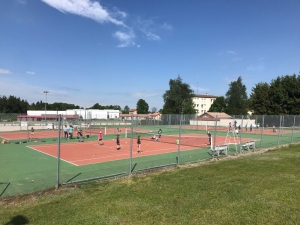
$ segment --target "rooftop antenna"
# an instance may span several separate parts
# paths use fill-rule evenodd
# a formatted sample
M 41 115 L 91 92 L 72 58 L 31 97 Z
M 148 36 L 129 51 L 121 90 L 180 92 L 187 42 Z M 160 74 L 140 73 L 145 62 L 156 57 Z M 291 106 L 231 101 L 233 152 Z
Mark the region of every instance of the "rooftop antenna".
M 198 94 L 198 74 L 197 76 L 197 96 Z

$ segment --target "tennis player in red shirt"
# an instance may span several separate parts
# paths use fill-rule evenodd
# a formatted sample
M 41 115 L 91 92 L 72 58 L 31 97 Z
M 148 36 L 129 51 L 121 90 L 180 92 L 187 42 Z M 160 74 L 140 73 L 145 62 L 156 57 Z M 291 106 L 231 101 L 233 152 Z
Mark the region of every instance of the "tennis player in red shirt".
M 98 141 L 99 145 L 103 145 L 102 141 L 103 137 L 103 135 L 101 131 L 100 132 L 98 136 Z

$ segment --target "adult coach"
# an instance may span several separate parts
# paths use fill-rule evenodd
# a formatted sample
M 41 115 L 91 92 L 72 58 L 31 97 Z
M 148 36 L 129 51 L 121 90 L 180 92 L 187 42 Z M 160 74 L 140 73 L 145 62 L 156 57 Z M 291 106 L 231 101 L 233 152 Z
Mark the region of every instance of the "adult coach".
M 64 130 L 64 135 L 65 139 L 68 139 L 69 135 L 68 134 L 68 130 L 67 125 L 65 125 Z
M 73 137 L 73 127 L 74 126 L 70 125 L 69 130 L 69 139 L 72 139 Z

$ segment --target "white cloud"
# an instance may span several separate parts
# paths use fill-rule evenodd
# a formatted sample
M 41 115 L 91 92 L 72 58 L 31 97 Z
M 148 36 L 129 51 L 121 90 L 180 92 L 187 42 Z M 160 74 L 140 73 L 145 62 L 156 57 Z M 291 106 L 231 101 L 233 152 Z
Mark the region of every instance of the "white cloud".
M 232 61 L 239 61 L 243 59 L 241 58 L 235 57 L 237 58 L 233 58 Z
M 161 39 L 160 36 L 157 35 L 149 31 L 145 32 L 145 33 L 148 40 L 152 40 L 156 41 Z
M 133 46 L 136 44 L 133 41 L 135 37 L 134 33 L 131 31 L 130 31 L 126 33 L 121 31 L 117 31 L 113 36 L 118 39 L 121 43 L 121 44 L 116 47 L 126 47 Z
M 35 75 L 35 72 L 27 71 L 26 70 L 26 74 L 33 75 Z
M 138 19 L 137 21 L 137 25 L 139 29 L 146 37 L 146 39 L 151 40 L 157 41 L 161 39 L 158 35 L 154 33 L 154 31 L 156 28 L 156 26 L 153 20 L 149 19 L 150 20 L 144 20 Z
M 47 100 L 49 103 L 60 102 L 64 102 L 81 106 L 82 107 L 90 107 L 98 101 L 98 99 L 94 99 L 90 97 L 85 97 L 80 94 L 74 94 L 74 90 L 71 88 L 65 88 L 62 90 L 61 88 L 55 89 L 47 87 L 42 86 L 38 86 L 27 83 L 22 82 L 15 80 L 5 80 L 3 79 L 0 84 L 1 95 L 7 96 L 12 95 L 28 101 L 29 105 L 34 102 L 41 101 L 45 102 L 46 98 L 45 94 L 43 92 L 46 90 L 50 92 L 47 95 Z M 69 102 L 71 98 L 73 102 Z
M 119 10 L 115 7 L 114 6 L 114 11 L 112 11 L 110 12 L 113 17 L 118 18 L 122 18 L 123 19 L 127 17 L 127 13 L 123 12 Z
M 229 83 L 233 82 L 237 80 L 237 78 L 225 77 L 224 79 L 226 83 L 231 84 Z
M 258 71 L 259 71 L 263 69 L 264 69 L 264 65 L 254 66 L 250 65 L 252 66 L 247 67 L 247 70 Z
M 16 0 L 17 3 L 23 5 L 27 4 L 26 0 Z
M 160 26 L 162 28 L 160 29 L 169 30 L 173 30 L 173 27 L 169 24 L 165 23 Z
M 144 93 L 134 93 L 133 92 L 132 97 L 140 98 L 153 97 L 159 95 L 155 93 L 150 94 Z
M 4 69 L 0 69 L 0 74 L 10 74 L 12 73 L 8 70 Z
M 98 22 L 101 23 L 109 22 L 114 24 L 119 25 L 126 27 L 127 26 L 123 23 L 124 22 L 113 17 L 114 13 L 111 13 L 106 9 L 101 6 L 99 2 L 91 0 L 41 0 L 44 2 L 54 8 L 64 13 L 70 13 L 89 18 Z M 126 13 L 118 11 L 116 15 L 121 15 L 122 17 L 126 17 Z
M 237 54 L 233 51 L 228 51 L 225 53 L 232 54 Z

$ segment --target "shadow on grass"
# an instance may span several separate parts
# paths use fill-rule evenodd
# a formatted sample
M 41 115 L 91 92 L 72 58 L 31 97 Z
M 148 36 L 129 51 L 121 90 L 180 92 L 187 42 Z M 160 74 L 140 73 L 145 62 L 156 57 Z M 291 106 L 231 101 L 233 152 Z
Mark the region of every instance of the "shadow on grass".
M 12 218 L 11 219 L 8 223 L 5 223 L 5 225 L 16 225 L 29 224 L 29 221 L 26 217 L 21 215 L 18 215 Z

